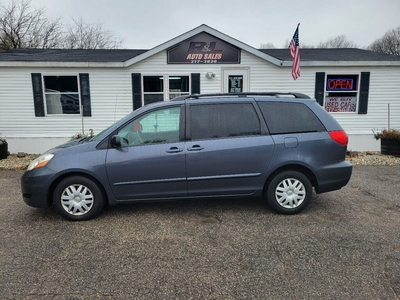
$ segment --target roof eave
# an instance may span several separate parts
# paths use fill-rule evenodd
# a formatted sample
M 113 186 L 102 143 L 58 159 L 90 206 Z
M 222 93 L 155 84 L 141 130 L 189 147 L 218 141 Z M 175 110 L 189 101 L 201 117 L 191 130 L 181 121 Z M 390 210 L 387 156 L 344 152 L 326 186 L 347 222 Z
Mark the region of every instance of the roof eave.
M 65 62 L 33 61 L 0 61 L 0 67 L 46 67 L 50 68 L 57 67 L 83 68 L 95 67 L 100 68 L 122 68 L 126 65 L 122 62 Z
M 347 67 L 362 67 L 369 66 L 373 67 L 384 66 L 400 66 L 400 61 L 301 61 L 300 66 L 305 67 L 330 67 L 328 66 L 336 67 L 340 66 Z M 282 61 L 282 66 L 285 67 L 291 67 L 292 65 L 292 61 Z
M 124 66 L 129 67 L 160 52 L 165 50 L 190 38 L 202 32 L 208 33 L 220 39 L 252 54 L 273 64 L 279 66 L 281 65 L 281 60 L 275 58 L 269 55 L 262 52 L 257 49 L 237 40 L 218 31 L 204 24 L 203 24 L 177 37 L 155 47 L 150 50 L 135 57 L 126 61 Z

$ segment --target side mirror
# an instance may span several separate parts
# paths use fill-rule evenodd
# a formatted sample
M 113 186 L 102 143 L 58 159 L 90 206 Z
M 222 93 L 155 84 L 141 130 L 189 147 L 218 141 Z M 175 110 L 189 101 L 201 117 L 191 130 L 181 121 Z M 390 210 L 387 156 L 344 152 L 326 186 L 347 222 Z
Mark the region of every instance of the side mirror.
M 121 148 L 122 144 L 121 146 L 121 137 L 120 139 L 119 135 L 116 135 L 112 136 L 110 143 L 113 148 Z

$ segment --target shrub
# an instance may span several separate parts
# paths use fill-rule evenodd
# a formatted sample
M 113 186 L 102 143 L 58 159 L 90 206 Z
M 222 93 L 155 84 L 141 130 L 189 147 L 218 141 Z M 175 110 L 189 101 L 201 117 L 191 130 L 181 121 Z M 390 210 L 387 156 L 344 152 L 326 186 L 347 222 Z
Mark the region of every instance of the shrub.
M 1 133 L 0 135 L 0 145 L 7 144 L 6 138 L 1 136 Z
M 377 140 L 381 139 L 385 139 L 400 140 L 400 130 L 394 129 L 385 129 L 381 131 L 374 131 L 373 129 L 374 137 Z
M 78 133 L 74 135 L 70 138 L 70 141 L 72 141 L 87 137 L 87 135 L 82 133 Z

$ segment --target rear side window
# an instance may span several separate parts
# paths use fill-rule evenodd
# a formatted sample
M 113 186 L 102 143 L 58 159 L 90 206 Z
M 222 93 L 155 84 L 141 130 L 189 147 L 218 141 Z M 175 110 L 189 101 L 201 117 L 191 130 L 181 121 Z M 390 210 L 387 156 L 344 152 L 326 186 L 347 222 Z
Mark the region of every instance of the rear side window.
M 271 134 L 299 133 L 306 132 L 318 132 L 325 131 L 324 126 L 314 113 L 303 103 L 283 102 L 257 102 L 261 110 Z
M 261 135 L 260 125 L 260 121 L 254 108 L 251 103 L 227 103 L 225 104 L 213 104 L 191 105 L 190 108 L 190 120 L 191 136 L 192 140 L 203 139 L 223 138 L 253 135 Z

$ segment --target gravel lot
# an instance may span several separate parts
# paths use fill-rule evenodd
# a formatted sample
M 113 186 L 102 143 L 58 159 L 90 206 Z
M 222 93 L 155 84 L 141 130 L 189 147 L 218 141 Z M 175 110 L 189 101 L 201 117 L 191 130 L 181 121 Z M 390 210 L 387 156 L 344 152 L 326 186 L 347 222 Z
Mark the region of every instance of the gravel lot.
M 5 159 L 0 160 L 0 170 L 25 170 L 28 166 L 31 161 L 39 156 L 40 155 L 34 154 L 27 154 L 26 156 L 22 157 L 16 157 L 18 156 L 14 154 L 9 156 Z
M 347 157 L 345 158 L 348 160 L 354 165 L 378 165 L 395 166 L 399 166 L 400 164 L 400 157 L 396 157 L 388 155 L 383 155 L 379 152 L 349 152 Z
M 265 206 L 261 200 L 250 201 L 246 199 L 166 203 L 149 203 L 106 208 L 99 217 L 89 222 L 71 223 L 60 218 L 52 208 L 41 210 L 30 208 L 23 203 L 20 193 L 19 180 L 28 164 L 39 155 L 28 155 L 22 158 L 12 155 L 0 161 L 0 239 L 0 299 L 225 299 L 399 299 L 400 293 L 400 197 L 398 191 L 400 180 L 400 158 L 382 155 L 378 152 L 350 152 L 347 158 L 354 166 L 351 182 L 342 190 L 314 196 L 313 201 L 304 213 L 294 216 L 283 216 L 275 214 Z
M 338 191 L 314 196 L 310 206 L 301 214 L 290 216 L 277 215 L 267 208 L 261 200 L 238 199 L 234 200 L 227 199 L 165 203 L 145 203 L 106 208 L 97 219 L 86 222 L 68 222 L 57 215 L 53 209 L 35 209 L 23 204 L 20 189 L 21 171 L 0 170 L 0 299 L 184 299 L 394 299 L 400 299 L 400 198 L 398 190 L 400 183 L 400 166 L 355 166 L 351 180 L 346 187 Z

